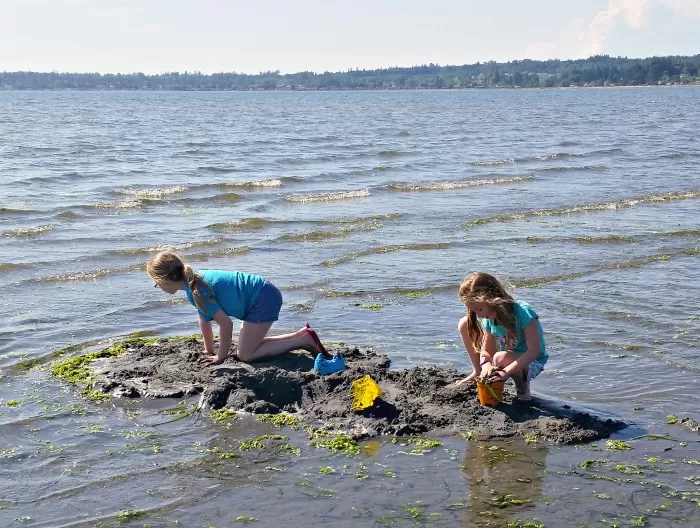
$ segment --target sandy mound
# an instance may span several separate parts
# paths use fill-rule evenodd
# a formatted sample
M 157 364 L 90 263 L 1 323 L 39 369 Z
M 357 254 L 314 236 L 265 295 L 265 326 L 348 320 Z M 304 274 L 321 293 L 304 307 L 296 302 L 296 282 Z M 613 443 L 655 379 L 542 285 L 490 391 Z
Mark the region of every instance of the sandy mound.
M 514 387 L 508 382 L 504 402 L 496 409 L 479 406 L 474 384 L 456 387 L 454 382 L 465 375 L 454 370 L 434 367 L 417 367 L 406 370 L 390 370 L 390 359 L 369 349 L 331 347 L 330 352 L 341 352 L 347 361 L 347 370 L 327 376 L 319 376 L 313 370 L 313 356 L 303 351 L 295 352 L 271 360 L 250 364 L 230 360 L 216 368 L 201 363 L 202 342 L 194 339 L 128 344 L 127 353 L 119 357 L 97 360 L 89 367 L 98 374 L 97 389 L 115 396 L 136 397 L 181 397 L 201 393 L 202 406 L 218 409 L 223 407 L 256 413 L 276 413 L 282 411 L 296 413 L 308 422 L 320 422 L 353 431 L 357 436 L 383 434 L 409 435 L 438 430 L 449 432 L 474 432 L 493 437 L 505 437 L 532 433 L 545 442 L 576 443 L 597 440 L 625 427 L 622 422 L 600 418 L 540 399 L 531 406 L 513 402 Z M 352 410 L 350 388 L 352 382 L 365 374 L 369 375 L 382 387 L 383 395 L 372 408 L 359 412 Z

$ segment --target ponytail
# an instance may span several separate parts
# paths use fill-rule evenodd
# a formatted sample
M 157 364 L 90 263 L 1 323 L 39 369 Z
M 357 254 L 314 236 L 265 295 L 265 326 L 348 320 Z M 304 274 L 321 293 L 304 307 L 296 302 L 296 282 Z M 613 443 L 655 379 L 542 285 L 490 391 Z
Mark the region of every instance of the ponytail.
M 191 292 L 196 307 L 201 311 L 206 311 L 206 302 L 203 293 L 205 291 L 211 301 L 216 301 L 216 297 L 214 292 L 210 286 L 204 281 L 203 277 L 192 268 L 189 264 L 185 264 L 179 256 L 174 253 L 168 252 L 160 252 L 147 263 L 147 272 L 156 283 L 168 280 L 174 282 L 185 281 Z
M 183 264 L 183 278 L 189 287 L 193 297 L 196 306 L 200 311 L 205 311 L 206 303 L 202 291 L 205 290 L 210 297 L 214 297 L 213 292 L 209 285 L 205 282 L 202 276 L 198 273 L 188 264 Z

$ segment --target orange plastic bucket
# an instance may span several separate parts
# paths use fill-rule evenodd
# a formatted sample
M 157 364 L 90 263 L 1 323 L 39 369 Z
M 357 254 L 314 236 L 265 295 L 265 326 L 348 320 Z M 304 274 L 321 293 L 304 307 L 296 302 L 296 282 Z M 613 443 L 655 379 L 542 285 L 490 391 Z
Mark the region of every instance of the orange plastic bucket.
M 477 390 L 480 404 L 483 406 L 497 407 L 503 399 L 504 381 L 498 381 L 491 383 L 484 383 L 480 381 L 477 381 Z

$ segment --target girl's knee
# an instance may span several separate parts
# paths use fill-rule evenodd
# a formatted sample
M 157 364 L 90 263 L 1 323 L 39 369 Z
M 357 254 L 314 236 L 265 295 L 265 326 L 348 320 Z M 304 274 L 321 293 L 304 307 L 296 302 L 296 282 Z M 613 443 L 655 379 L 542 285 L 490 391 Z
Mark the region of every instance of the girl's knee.
M 237 353 L 239 360 L 245 362 L 249 362 L 253 360 L 254 355 L 254 351 L 247 347 L 242 347 L 244 348 L 238 348 Z
M 507 351 L 501 351 L 494 354 L 493 359 L 493 364 L 497 366 L 502 366 L 504 367 L 508 365 L 512 362 L 512 358 L 510 358 Z

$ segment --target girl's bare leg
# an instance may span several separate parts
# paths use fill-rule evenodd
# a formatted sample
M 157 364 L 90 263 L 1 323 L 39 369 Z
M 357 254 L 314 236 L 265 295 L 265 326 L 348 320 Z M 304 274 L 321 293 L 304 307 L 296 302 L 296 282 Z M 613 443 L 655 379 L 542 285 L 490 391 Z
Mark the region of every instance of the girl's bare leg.
M 513 380 L 515 384 L 518 397 L 523 401 L 527 401 L 531 400 L 530 385 L 528 380 L 527 382 L 527 371 L 519 370 L 510 376 Z M 502 351 L 495 354 L 494 359 L 495 365 L 505 368 L 512 363 L 517 360 L 517 355 L 510 351 Z
M 238 342 L 238 356 L 241 361 L 248 362 L 276 356 L 296 349 L 317 350 L 314 342 L 311 336 L 304 328 L 292 333 L 273 336 L 266 336 L 274 323 L 252 323 L 244 321 L 241 326 Z

